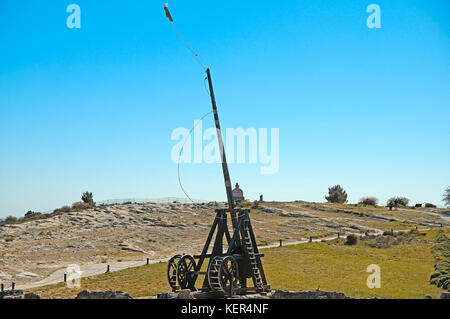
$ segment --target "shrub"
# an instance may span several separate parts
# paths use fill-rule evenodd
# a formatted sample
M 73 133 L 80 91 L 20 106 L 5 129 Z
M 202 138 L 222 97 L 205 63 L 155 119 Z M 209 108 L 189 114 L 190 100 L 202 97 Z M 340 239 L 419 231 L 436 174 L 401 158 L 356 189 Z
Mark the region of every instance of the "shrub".
M 445 289 L 450 289 L 450 240 L 441 230 L 437 237 L 436 243 L 431 249 L 431 250 L 437 261 L 434 267 L 435 271 L 430 277 L 430 283 L 435 285 L 440 288 Z
M 257 207 L 258 209 L 259 203 L 256 199 L 253 203 L 252 208 L 256 209 Z
M 4 221 L 5 224 L 14 224 L 18 222 L 18 219 L 16 217 L 12 216 L 7 216 Z
M 428 208 L 436 208 L 436 205 L 435 205 L 431 203 L 425 203 L 425 207 Z
M 39 214 L 39 212 L 35 212 L 30 210 L 26 213 L 25 213 L 24 217 L 30 217 L 34 215 Z
M 378 199 L 374 197 L 364 197 L 360 199 L 359 204 L 369 206 L 377 206 L 378 202 Z
M 92 192 L 89 192 L 87 191 L 82 194 L 82 198 L 81 198 L 84 203 L 86 203 L 90 206 L 95 206 L 95 202 L 93 201 L 93 197 Z
M 347 201 L 347 194 L 343 188 L 339 185 L 335 185 L 335 186 L 328 188 L 328 196 L 325 197 L 328 202 L 335 203 L 346 203 Z
M 393 207 L 400 206 L 408 206 L 409 200 L 408 198 L 402 197 L 392 197 L 387 201 L 387 205 L 385 206 L 395 206 Z
M 60 208 L 54 210 L 53 213 L 69 212 L 71 211 L 71 207 L 66 205 L 64 206 L 63 206 Z
M 72 210 L 82 210 L 90 208 L 92 206 L 88 203 L 84 202 L 77 202 L 72 204 Z
M 358 237 L 356 235 L 352 234 L 351 234 L 347 236 L 345 244 L 348 245 L 356 245 L 357 243 Z
M 450 259 L 450 239 L 446 236 L 442 230 L 440 230 L 437 235 L 436 238 L 436 242 L 431 249 L 432 254 L 436 257 L 439 256 Z
M 422 243 L 426 243 L 429 241 L 422 237 L 419 232 L 415 231 L 407 232 L 398 232 L 391 235 L 393 233 L 390 231 L 386 231 L 383 236 L 370 236 L 362 237 L 361 240 L 364 244 L 370 247 L 377 248 L 386 248 L 390 247 L 394 245 L 416 245 Z
M 445 193 L 444 193 L 442 201 L 444 202 L 446 206 L 450 206 L 450 185 L 445 191 Z
M 394 236 L 394 233 L 392 229 L 390 230 L 388 230 L 383 232 L 383 236 Z

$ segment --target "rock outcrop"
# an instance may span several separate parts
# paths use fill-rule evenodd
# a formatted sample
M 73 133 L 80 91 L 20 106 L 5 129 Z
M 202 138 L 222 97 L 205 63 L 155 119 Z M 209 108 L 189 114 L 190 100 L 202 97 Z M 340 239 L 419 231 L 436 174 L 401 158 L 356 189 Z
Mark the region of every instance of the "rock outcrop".
M 295 292 L 279 290 L 275 290 L 273 293 L 266 295 L 255 294 L 243 295 L 236 295 L 231 298 L 234 299 L 352 299 L 349 297 L 345 296 L 345 294 L 340 292 L 314 291 L 305 291 Z M 209 293 L 192 292 L 186 289 L 187 290 L 176 291 L 178 292 L 166 292 L 158 294 L 157 299 L 209 299 L 224 298 L 224 295 L 213 295 Z
M 346 294 L 339 292 L 316 291 L 309 291 L 295 292 L 279 290 L 275 290 L 270 297 L 272 299 L 349 299 L 351 298 L 344 295 Z
M 441 294 L 440 299 L 450 299 L 450 292 L 445 292 Z
M 194 295 L 189 289 L 185 289 L 175 292 L 164 292 L 160 293 L 157 295 L 157 299 L 195 299 L 194 296 Z
M 7 291 L 0 292 L 0 299 L 41 299 L 40 296 L 34 293 L 24 293 L 24 291 L 22 290 L 5 290 Z
M 105 291 L 90 291 L 84 290 L 79 293 L 75 299 L 132 299 L 132 298 L 128 293 L 124 293 L 120 291 L 113 291 L 109 290 Z

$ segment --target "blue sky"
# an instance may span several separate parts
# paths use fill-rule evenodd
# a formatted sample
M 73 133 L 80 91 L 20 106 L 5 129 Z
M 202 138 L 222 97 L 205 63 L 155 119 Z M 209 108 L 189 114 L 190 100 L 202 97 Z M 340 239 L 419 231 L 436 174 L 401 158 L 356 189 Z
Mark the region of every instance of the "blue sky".
M 430 202 L 440 205 L 443 192 L 450 184 L 450 4 L 447 0 L 371 1 L 228 1 L 219 3 L 208 1 L 170 1 L 169 6 L 178 27 L 205 64 L 211 68 L 222 127 L 280 128 L 280 166 L 277 175 L 260 175 L 259 164 L 231 164 L 231 181 L 240 183 L 247 197 L 254 199 L 263 193 L 266 200 L 294 200 L 323 201 L 328 187 L 338 183 L 348 191 L 350 203 L 364 196 L 377 196 L 383 204 L 390 196 L 406 196 L 413 202 Z M 28 210 L 47 211 L 79 200 L 83 190 L 93 191 L 95 201 L 117 198 L 149 198 L 184 195 L 178 185 L 176 164 L 171 161 L 170 154 L 175 142 L 169 138 L 176 127 L 189 127 L 212 107 L 204 87 L 204 73 L 174 33 L 164 14 L 162 1 L 16 1 L 2 0 L 0 6 L 0 216 L 21 216 Z M 184 164 L 181 171 L 184 186 L 193 198 L 225 200 L 221 169 L 217 164 Z M 71 2 L 81 6 L 81 29 L 68 29 L 66 8 Z M 368 29 L 366 8 L 371 2 L 381 6 L 381 29 Z M 211 115 L 204 120 L 204 128 L 214 125 Z

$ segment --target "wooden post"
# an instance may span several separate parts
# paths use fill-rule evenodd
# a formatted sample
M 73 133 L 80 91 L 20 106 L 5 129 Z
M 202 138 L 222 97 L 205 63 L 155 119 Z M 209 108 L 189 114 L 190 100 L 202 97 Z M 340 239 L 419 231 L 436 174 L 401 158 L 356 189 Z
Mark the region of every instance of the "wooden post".
M 146 264 L 149 265 L 149 258 L 146 259 Z
M 3 292 L 4 292 L 4 286 L 3 282 L 0 286 L 0 291 Z
M 67 282 L 67 273 L 64 273 L 64 282 Z
M 106 270 L 107 273 L 110 272 L 110 265 L 107 265 L 107 272 Z
M 282 245 L 282 240 L 280 238 L 279 243 L 280 241 L 280 248 Z
M 340 236 L 340 232 L 337 233 L 337 237 L 339 240 Z
M 312 236 L 310 236 L 309 242 L 312 242 Z
M 13 292 L 15 289 L 15 284 L 16 283 L 12 282 L 12 286 L 11 287 Z
M 234 210 L 234 202 L 232 194 L 231 183 L 229 172 L 226 159 L 225 150 L 223 142 L 220 124 L 218 114 L 212 82 L 210 71 L 210 68 L 206 69 L 207 78 L 209 86 L 209 90 L 213 111 L 219 147 L 221 157 L 222 167 L 223 172 L 226 191 L 228 204 L 233 227 L 233 230 L 235 230 L 237 226 L 237 219 L 236 214 Z

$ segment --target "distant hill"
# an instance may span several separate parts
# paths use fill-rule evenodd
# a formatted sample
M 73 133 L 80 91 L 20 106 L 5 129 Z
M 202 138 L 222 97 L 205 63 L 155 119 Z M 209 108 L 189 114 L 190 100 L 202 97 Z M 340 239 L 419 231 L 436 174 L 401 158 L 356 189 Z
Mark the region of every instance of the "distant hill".
M 192 199 L 192 201 L 188 199 L 189 198 L 169 197 L 162 197 L 160 198 L 138 198 L 116 199 L 112 199 L 100 201 L 95 204 L 99 205 L 103 205 L 120 204 L 131 202 L 132 203 L 171 203 L 175 202 L 182 203 L 190 203 L 193 201 L 195 203 L 207 203 L 211 200 Z

